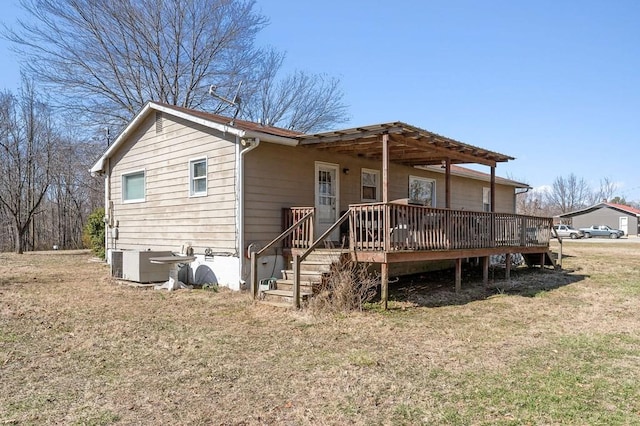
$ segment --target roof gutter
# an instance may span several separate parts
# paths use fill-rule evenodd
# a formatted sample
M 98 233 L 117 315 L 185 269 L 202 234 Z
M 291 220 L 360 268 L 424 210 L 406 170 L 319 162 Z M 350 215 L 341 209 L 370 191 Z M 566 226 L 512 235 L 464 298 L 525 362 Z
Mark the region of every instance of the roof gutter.
M 299 145 L 299 140 L 287 137 L 279 136 L 261 132 L 249 131 L 244 131 L 244 137 L 247 139 L 254 139 L 259 141 L 261 140 L 267 142 L 279 144 L 289 146 L 295 146 Z

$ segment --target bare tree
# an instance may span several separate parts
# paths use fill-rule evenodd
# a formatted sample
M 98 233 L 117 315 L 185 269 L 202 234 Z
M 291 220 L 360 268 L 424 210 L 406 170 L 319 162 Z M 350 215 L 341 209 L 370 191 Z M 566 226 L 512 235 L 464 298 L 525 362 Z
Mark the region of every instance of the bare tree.
M 208 95 L 209 85 L 216 85 L 218 94 L 228 97 L 242 84 L 241 98 L 249 111 L 260 111 L 262 98 L 255 96 L 264 76 L 268 75 L 267 85 L 282 90 L 291 86 L 292 94 L 284 93 L 284 100 L 271 109 L 269 97 L 269 112 L 264 115 L 295 129 L 314 128 L 331 124 L 344 112 L 341 93 L 336 80 L 300 73 L 296 73 L 278 84 L 276 77 L 282 62 L 272 58 L 271 51 L 255 47 L 255 36 L 267 23 L 267 18 L 254 11 L 255 0 L 127 0 L 22 0 L 21 4 L 32 20 L 19 22 L 17 30 L 5 28 L 4 37 L 12 41 L 25 60 L 27 72 L 56 91 L 63 105 L 100 123 L 115 123 L 118 127 L 130 120 L 146 101 L 152 100 L 180 106 L 224 113 L 231 106 Z M 267 95 L 277 96 L 276 91 L 268 90 Z M 265 70 L 265 66 L 275 67 Z
M 613 198 L 614 194 L 618 188 L 618 185 L 610 180 L 607 176 L 606 178 L 600 180 L 600 186 L 598 190 L 593 192 L 588 204 L 594 205 L 604 201 L 610 200 Z
M 86 143 L 74 141 L 70 138 L 59 144 L 56 165 L 57 172 L 53 178 L 43 208 L 45 212 L 38 235 L 48 248 L 55 245 L 62 249 L 75 249 L 83 247 L 82 235 L 85 222 L 92 211 L 96 208 L 103 205 L 103 190 L 102 181 L 90 176 L 87 172 L 98 151 L 95 144 L 90 142 Z
M 53 161 L 56 151 L 57 140 L 54 133 L 49 108 L 38 100 L 32 84 L 24 80 L 22 91 L 18 97 L 6 92 L 0 95 L 0 204 L 4 213 L 10 221 L 15 252 L 22 253 L 26 246 L 35 246 L 34 217 L 41 212 L 40 207 L 49 188 L 53 174 Z
M 313 132 L 325 129 L 330 125 L 336 124 L 347 121 L 347 108 L 342 102 L 343 94 L 339 86 L 339 80 L 323 75 L 311 75 L 300 71 L 296 71 L 282 79 L 278 79 L 277 71 L 281 68 L 284 59 L 284 55 L 271 50 L 260 63 L 258 85 L 245 101 L 246 105 L 243 110 L 245 117 L 250 120 L 303 132 Z
M 546 195 L 546 201 L 554 214 L 561 214 L 580 209 L 586 207 L 593 198 L 592 192 L 586 181 L 582 178 L 576 177 L 573 173 L 566 177 L 557 177 L 554 181 L 550 190 Z
M 540 198 L 539 194 L 529 191 L 525 192 L 521 192 L 516 194 L 516 213 L 526 215 L 536 216 L 540 214 Z

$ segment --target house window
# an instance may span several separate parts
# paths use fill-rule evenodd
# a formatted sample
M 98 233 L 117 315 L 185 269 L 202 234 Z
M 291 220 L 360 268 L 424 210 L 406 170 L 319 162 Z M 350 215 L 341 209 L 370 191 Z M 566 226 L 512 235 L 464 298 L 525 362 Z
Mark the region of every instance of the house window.
M 122 196 L 123 202 L 141 202 L 145 201 L 145 170 L 122 174 Z
M 486 212 L 490 212 L 491 210 L 491 192 L 490 188 L 486 187 L 483 187 L 483 211 Z
M 203 159 L 190 160 L 190 196 L 202 196 L 207 195 L 207 159 L 203 157 Z
M 435 187 L 436 181 L 432 179 L 414 176 L 409 176 L 409 202 L 415 204 L 419 204 L 427 206 L 435 207 L 436 203 L 435 198 Z
M 363 168 L 361 172 L 361 200 L 364 202 L 373 202 L 378 201 L 379 197 L 379 190 L 380 174 L 378 170 L 365 169 Z

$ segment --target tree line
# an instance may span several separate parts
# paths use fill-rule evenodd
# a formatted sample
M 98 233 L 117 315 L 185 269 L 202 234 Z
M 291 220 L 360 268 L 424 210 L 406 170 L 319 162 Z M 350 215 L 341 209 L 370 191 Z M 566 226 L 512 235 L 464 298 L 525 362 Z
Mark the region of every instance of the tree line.
M 82 231 L 88 215 L 103 202 L 103 188 L 101 180 L 89 176 L 88 171 L 100 150 L 96 143 L 78 140 L 63 132 L 57 124 L 51 108 L 37 96 L 33 82 L 25 80 L 18 94 L 7 91 L 0 93 L 0 225 L 0 251 L 12 250 L 18 253 L 26 251 L 57 248 L 64 249 L 83 248 Z
M 517 195 L 517 212 L 521 214 L 540 216 L 554 216 L 583 209 L 604 202 L 608 202 L 640 208 L 640 203 L 626 200 L 623 196 L 617 194 L 619 187 L 608 178 L 601 179 L 598 188 L 591 187 L 586 180 L 572 173 L 566 176 L 559 176 L 555 178 L 551 186 L 542 190 L 524 192 Z

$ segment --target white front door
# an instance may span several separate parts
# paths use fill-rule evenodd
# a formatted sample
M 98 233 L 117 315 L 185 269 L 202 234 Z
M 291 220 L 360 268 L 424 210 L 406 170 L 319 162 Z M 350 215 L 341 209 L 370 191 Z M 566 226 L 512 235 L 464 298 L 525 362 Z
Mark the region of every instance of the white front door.
M 323 234 L 330 226 L 336 222 L 339 217 L 339 213 L 338 209 L 339 203 L 339 165 L 336 164 L 315 162 L 315 187 L 316 229 L 315 236 L 316 238 Z M 328 240 L 339 241 L 339 229 L 336 229 Z
M 628 217 L 624 216 L 620 216 L 622 217 L 619 217 L 619 229 L 623 231 L 625 235 L 628 235 Z

